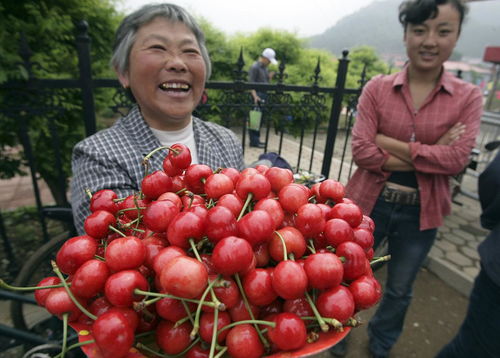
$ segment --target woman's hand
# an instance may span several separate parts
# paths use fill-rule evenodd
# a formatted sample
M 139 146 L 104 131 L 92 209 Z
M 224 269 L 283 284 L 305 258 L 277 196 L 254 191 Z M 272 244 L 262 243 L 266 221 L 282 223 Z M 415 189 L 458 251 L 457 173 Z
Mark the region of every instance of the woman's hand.
M 451 145 L 458 140 L 465 131 L 466 126 L 462 123 L 458 122 L 448 130 L 444 135 L 440 137 L 436 144 L 443 145 Z

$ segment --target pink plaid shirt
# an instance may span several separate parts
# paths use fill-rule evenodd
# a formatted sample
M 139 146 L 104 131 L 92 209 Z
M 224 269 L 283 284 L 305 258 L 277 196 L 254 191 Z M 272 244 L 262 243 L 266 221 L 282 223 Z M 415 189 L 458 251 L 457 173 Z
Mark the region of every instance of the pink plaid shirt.
M 463 81 L 444 71 L 436 87 L 431 93 L 418 111 L 414 110 L 410 93 L 406 67 L 402 72 L 390 75 L 378 75 L 367 83 L 359 100 L 357 117 L 352 133 L 352 147 L 354 160 L 358 167 L 346 187 L 346 196 L 354 200 L 362 209 L 365 214 L 371 213 L 377 198 L 391 172 L 385 171 L 381 168 L 390 155 L 375 144 L 375 135 L 379 133 L 410 143 L 410 149 L 420 193 L 420 230 L 439 227 L 443 221 L 443 217 L 451 212 L 451 195 L 449 185 L 449 176 L 459 173 L 467 164 L 471 150 L 475 144 L 475 139 L 478 133 L 482 111 L 482 98 L 479 88 Z M 433 144 L 457 122 L 462 122 L 466 127 L 466 132 L 453 145 L 441 145 Z

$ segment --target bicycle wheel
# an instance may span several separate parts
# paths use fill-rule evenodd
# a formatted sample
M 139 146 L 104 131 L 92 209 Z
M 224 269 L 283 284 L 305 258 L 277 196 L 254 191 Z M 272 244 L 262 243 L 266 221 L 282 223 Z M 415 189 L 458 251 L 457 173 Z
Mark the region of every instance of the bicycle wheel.
M 42 307 L 29 303 L 13 300 L 10 305 L 10 314 L 14 327 L 21 330 L 26 330 L 40 335 L 50 340 L 55 340 L 60 339 L 59 335 L 62 331 L 62 324 L 60 320 L 50 314 Z M 41 247 L 26 261 L 13 284 L 16 286 L 24 287 L 37 285 L 39 281 L 45 277 L 54 275 L 50 261 L 55 259 L 57 252 L 62 245 L 68 238 L 68 233 L 62 233 L 52 239 Z M 25 293 L 29 297 L 34 297 L 33 292 Z

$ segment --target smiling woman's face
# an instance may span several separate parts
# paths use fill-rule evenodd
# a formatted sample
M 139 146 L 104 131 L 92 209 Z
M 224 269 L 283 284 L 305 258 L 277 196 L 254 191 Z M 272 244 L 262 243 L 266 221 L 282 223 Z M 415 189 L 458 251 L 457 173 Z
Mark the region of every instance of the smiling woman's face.
M 460 15 L 456 8 L 450 4 L 438 5 L 438 14 L 435 18 L 427 20 L 421 24 L 408 24 L 404 36 L 407 52 L 410 62 L 410 68 L 415 71 L 421 73 L 430 71 L 435 72 L 439 72 L 443 63 L 450 57 L 458 39 L 460 27 Z
M 163 130 L 178 130 L 183 128 L 189 123 L 192 112 L 198 104 L 204 89 L 206 73 L 206 69 L 196 37 L 188 27 L 180 22 L 172 22 L 162 18 L 157 18 L 149 23 L 142 26 L 137 32 L 135 41 L 129 56 L 129 68 L 124 74 L 118 75 L 120 82 L 125 86 L 130 88 L 136 100 L 147 123 L 153 128 Z

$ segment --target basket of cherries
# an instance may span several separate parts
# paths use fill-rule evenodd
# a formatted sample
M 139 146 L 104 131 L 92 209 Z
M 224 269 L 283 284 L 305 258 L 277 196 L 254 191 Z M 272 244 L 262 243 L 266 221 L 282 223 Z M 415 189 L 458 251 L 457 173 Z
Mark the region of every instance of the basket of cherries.
M 44 278 L 35 289 L 36 302 L 77 330 L 80 341 L 77 345 L 90 357 L 99 358 L 184 356 L 189 357 L 305 357 L 329 348 L 343 338 L 351 328 L 357 326 L 356 313 L 375 305 L 381 297 L 381 287 L 373 275 L 370 264 L 387 258 L 373 258 L 373 221 L 362 213 L 356 204 L 344 196 L 344 186 L 330 178 L 309 187 L 296 181 L 291 170 L 261 165 L 239 171 L 231 167 L 214 171 L 206 165 L 192 164 L 189 149 L 180 143 L 169 147 L 161 170 L 148 173 L 148 161 L 153 152 L 145 158 L 146 173 L 139 192 L 124 198 L 118 198 L 116 193 L 107 188 L 90 194 L 90 213 L 84 224 L 86 234 L 71 238 L 64 243 L 53 262 L 54 276 Z M 64 346 L 60 356 L 72 347 Z

